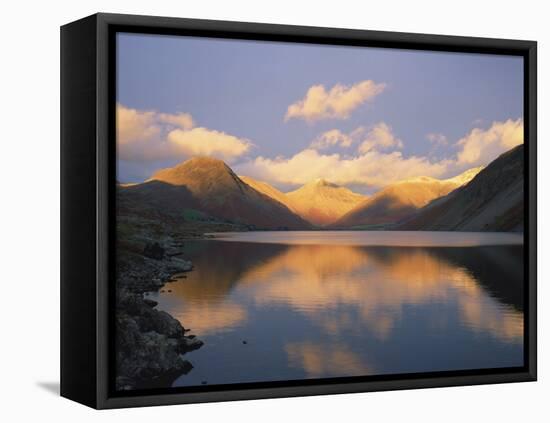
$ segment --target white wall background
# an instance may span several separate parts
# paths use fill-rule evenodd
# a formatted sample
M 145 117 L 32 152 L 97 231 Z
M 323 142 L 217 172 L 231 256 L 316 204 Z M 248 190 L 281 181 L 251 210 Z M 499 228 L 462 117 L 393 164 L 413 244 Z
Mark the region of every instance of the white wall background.
M 2 6 L 0 85 L 1 128 L 0 147 L 1 208 L 0 253 L 2 269 L 0 368 L 0 411 L 3 422 L 63 419 L 84 422 L 100 419 L 107 421 L 208 421 L 271 422 L 307 420 L 313 422 L 382 421 L 460 422 L 469 421 L 549 421 L 548 395 L 549 390 L 548 329 L 550 303 L 548 290 L 549 228 L 545 218 L 550 212 L 549 198 L 545 183 L 550 182 L 550 168 L 544 165 L 549 158 L 549 117 L 550 33 L 545 2 L 535 0 L 495 1 L 463 0 L 451 2 L 422 0 L 400 1 L 317 0 L 309 2 L 296 0 L 215 0 L 175 1 L 162 0 L 5 1 Z M 539 310 L 539 382 L 528 383 L 285 399 L 96 412 L 61 398 L 54 393 L 59 380 L 59 106 L 59 25 L 99 11 L 290 24 L 538 40 L 539 44 Z

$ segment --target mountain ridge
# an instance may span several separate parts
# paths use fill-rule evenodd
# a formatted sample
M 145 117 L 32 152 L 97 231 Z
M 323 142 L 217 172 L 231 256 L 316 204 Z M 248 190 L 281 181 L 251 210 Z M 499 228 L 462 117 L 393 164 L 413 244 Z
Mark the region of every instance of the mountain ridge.
M 301 216 L 315 225 L 320 226 L 325 226 L 334 222 L 362 201 L 368 197 L 354 192 L 345 187 L 329 182 L 325 179 L 319 178 L 308 183 L 297 189 L 286 194 L 287 197 L 294 210 Z
M 524 165 L 524 146 L 521 144 L 502 154 L 493 161 L 465 185 L 443 197 L 436 200 L 422 208 L 414 215 L 397 226 L 397 230 L 441 230 L 464 231 L 523 231 L 524 223 L 524 195 L 523 187 L 524 179 L 523 175 Z
M 291 210 L 309 222 L 317 226 L 324 226 L 330 224 L 344 214 L 354 206 L 367 197 L 331 182 L 323 178 L 318 178 L 308 182 L 297 189 L 287 193 L 282 192 L 269 184 L 265 182 L 257 180 L 248 176 L 240 176 L 241 179 L 254 188 L 284 204 Z
M 279 190 L 266 182 L 257 180 L 251 177 L 239 175 L 239 178 L 244 182 L 256 190 L 266 195 L 267 195 L 283 204 L 293 211 L 292 207 L 285 193 Z
M 479 167 L 470 169 L 452 178 L 442 180 L 426 176 L 421 176 L 399 181 L 387 186 L 355 207 L 330 226 L 337 228 L 348 228 L 364 226 L 376 227 L 395 223 L 410 216 L 432 201 L 453 191 L 475 176 L 482 169 Z
M 294 213 L 283 204 L 249 186 L 238 177 L 227 164 L 220 160 L 207 157 L 195 157 L 169 168 L 162 169 L 156 172 L 145 183 L 124 188 L 125 195 L 133 195 L 136 199 L 152 204 L 158 204 L 160 208 L 165 208 L 176 213 L 188 208 L 197 209 L 212 216 L 222 219 L 268 229 L 308 229 L 310 224 Z
M 288 193 L 282 192 L 268 183 L 246 176 L 237 176 L 224 161 L 208 157 L 194 157 L 172 167 L 158 170 L 142 184 L 118 184 L 118 190 L 143 208 L 160 213 L 185 214 L 222 222 L 242 224 L 251 228 L 296 230 L 323 227 L 334 229 L 392 229 L 415 230 L 460 230 L 464 227 L 473 227 L 487 230 L 492 227 L 513 230 L 519 227 L 519 216 L 523 216 L 522 204 L 519 200 L 522 177 L 518 170 L 523 165 L 518 163 L 519 146 L 498 157 L 485 168 L 481 167 L 469 169 L 452 178 L 438 179 L 427 176 L 414 177 L 390 184 L 371 196 L 362 195 L 322 178 L 315 179 Z M 505 191 L 509 192 L 513 206 L 508 207 L 504 198 L 499 200 L 506 212 L 497 216 L 494 207 L 482 217 L 477 218 L 478 223 L 472 226 L 460 224 L 469 217 L 457 217 L 460 211 L 466 209 L 472 213 L 471 203 L 477 204 L 477 208 L 483 208 L 483 201 L 488 202 Z M 476 195 L 470 193 L 466 201 L 460 193 L 473 191 L 472 182 L 479 180 L 479 175 L 493 175 L 487 178 L 492 182 L 482 184 L 477 182 Z M 494 175 L 506 175 L 506 186 Z M 488 219 L 497 220 L 501 223 L 480 224 Z M 504 160 L 512 155 L 514 159 Z M 500 172 L 499 166 L 504 166 Z

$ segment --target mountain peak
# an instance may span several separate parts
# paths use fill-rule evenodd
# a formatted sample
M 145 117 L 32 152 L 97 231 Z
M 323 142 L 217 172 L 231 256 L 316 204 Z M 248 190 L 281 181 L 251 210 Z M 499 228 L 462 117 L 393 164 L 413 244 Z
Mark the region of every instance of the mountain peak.
M 172 216 L 181 215 L 182 211 L 190 209 L 203 213 L 218 224 L 236 224 L 253 225 L 259 228 L 270 229 L 308 229 L 310 225 L 282 203 L 258 191 L 244 182 L 221 160 L 208 157 L 195 157 L 173 167 L 159 170 L 149 179 L 148 183 L 141 184 L 128 192 L 143 200 L 148 205 L 155 206 L 162 210 L 166 210 Z
M 461 182 L 461 178 L 469 177 L 470 181 L 462 184 L 460 189 L 455 190 L 439 201 L 428 205 L 399 225 L 397 230 L 486 231 L 523 231 L 524 225 L 524 177 L 523 144 L 500 155 L 483 169 L 479 168 L 470 169 L 462 174 L 451 179 Z
M 176 169 L 182 167 L 190 171 L 194 170 L 198 170 L 208 172 L 217 172 L 228 173 L 232 174 L 233 172 L 229 166 L 222 160 L 216 158 L 205 156 L 199 156 L 188 159 L 187 161 L 181 163 L 172 169 Z
M 432 201 L 448 194 L 473 179 L 482 168 L 472 168 L 453 178 L 442 180 L 427 176 L 418 176 L 396 182 L 388 185 L 368 199 L 354 208 L 335 223 L 336 227 L 351 227 L 355 226 L 384 225 L 392 224 L 410 216 Z
M 191 158 L 172 167 L 161 169 L 155 172 L 148 181 L 156 180 L 176 185 L 193 185 L 202 181 L 224 178 L 235 179 L 236 177 L 231 169 L 221 160 L 210 157 L 204 157 L 200 156 Z M 195 178 L 195 181 L 190 180 Z
M 182 165 L 197 165 L 208 166 L 227 167 L 227 166 L 224 161 L 213 157 L 205 156 L 198 156 L 189 159 L 186 161 L 179 164 Z
M 419 183 L 424 183 L 435 182 L 438 180 L 434 178 L 429 176 L 415 176 L 417 177 L 413 177 L 406 179 L 395 182 L 397 183 L 395 184 L 412 183 L 416 182 Z
M 450 182 L 455 183 L 461 186 L 464 185 L 474 178 L 480 171 L 484 169 L 484 166 L 478 166 L 480 167 L 471 168 L 456 176 L 455 177 L 444 180 L 446 182 Z
M 451 183 L 459 186 L 463 185 L 467 183 L 471 180 L 485 167 L 480 166 L 479 167 L 471 168 L 454 177 L 446 179 L 438 179 L 428 176 L 418 176 L 398 181 L 397 184 L 412 183 L 427 183 L 436 182 Z
M 316 225 L 322 226 L 332 223 L 350 210 L 367 197 L 353 192 L 347 188 L 337 185 L 322 178 L 318 178 L 311 181 L 294 191 L 287 193 L 286 195 L 293 210 L 297 211 L 299 215 Z
M 340 186 L 336 184 L 330 182 L 323 178 L 318 178 L 313 180 L 312 180 L 304 185 L 303 187 L 308 187 L 313 188 L 320 187 L 324 187 L 339 188 Z

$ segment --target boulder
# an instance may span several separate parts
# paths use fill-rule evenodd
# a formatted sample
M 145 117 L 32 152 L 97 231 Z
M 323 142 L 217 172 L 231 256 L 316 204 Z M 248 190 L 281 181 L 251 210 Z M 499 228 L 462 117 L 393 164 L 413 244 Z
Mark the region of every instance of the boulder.
M 147 243 L 144 248 L 143 253 L 144 256 L 157 260 L 161 260 L 164 258 L 165 254 L 165 249 L 157 242 L 153 242 L 155 243 Z
M 158 302 L 154 300 L 148 299 L 144 299 L 143 302 L 147 305 L 152 308 L 156 307 L 158 304 Z
M 134 389 L 137 385 L 142 386 L 163 378 L 174 378 L 182 374 L 188 373 L 193 367 L 189 361 L 183 359 L 181 355 L 187 352 L 201 347 L 203 343 L 199 340 L 183 336 L 184 330 L 180 323 L 167 313 L 155 310 L 143 303 L 144 308 L 138 316 L 130 315 L 124 312 L 118 312 L 116 318 L 116 328 L 117 334 L 115 347 L 117 372 L 116 384 L 118 389 Z
M 169 269 L 175 273 L 180 272 L 186 272 L 192 270 L 192 262 L 179 258 L 175 257 L 170 258 L 169 266 L 168 264 Z

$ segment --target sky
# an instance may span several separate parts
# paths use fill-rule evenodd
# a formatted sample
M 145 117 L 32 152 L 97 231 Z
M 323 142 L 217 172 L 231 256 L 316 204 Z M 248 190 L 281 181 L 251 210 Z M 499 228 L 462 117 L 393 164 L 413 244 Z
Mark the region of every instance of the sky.
M 176 36 L 119 33 L 117 37 L 117 179 L 122 182 L 142 182 L 159 169 L 172 166 L 194 156 L 211 156 L 224 160 L 236 173 L 265 181 L 284 191 L 292 190 L 314 179 L 322 178 L 364 193 L 372 192 L 392 182 L 417 176 L 452 177 L 470 168 L 486 165 L 503 152 L 523 142 L 523 62 L 521 57 L 507 56 L 234 40 Z

